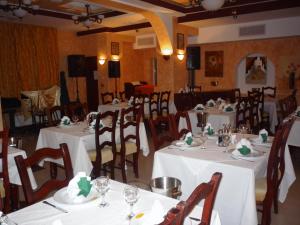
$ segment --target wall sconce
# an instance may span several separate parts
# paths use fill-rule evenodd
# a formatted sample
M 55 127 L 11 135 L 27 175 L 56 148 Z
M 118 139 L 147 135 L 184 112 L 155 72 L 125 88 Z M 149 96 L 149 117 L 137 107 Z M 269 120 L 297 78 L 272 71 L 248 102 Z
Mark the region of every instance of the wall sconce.
M 172 49 L 163 49 L 162 52 L 163 57 L 165 60 L 169 60 L 171 55 L 172 55 L 173 51 Z
M 184 53 L 178 53 L 177 56 L 177 57 L 181 62 L 184 58 Z
M 100 65 L 104 65 L 106 60 L 107 59 L 101 58 L 100 58 L 98 62 L 99 62 Z
M 112 61 L 119 61 L 120 60 L 120 56 L 118 55 L 112 55 L 111 57 Z

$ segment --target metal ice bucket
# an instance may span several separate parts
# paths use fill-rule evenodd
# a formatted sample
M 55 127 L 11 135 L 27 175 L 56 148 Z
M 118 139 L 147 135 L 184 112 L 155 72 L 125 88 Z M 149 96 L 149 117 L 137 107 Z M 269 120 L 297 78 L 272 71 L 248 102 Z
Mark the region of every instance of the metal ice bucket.
M 150 184 L 151 190 L 152 192 L 161 194 L 169 197 L 176 198 L 182 194 L 181 189 L 181 182 L 179 179 L 171 177 L 159 177 L 151 180 Z

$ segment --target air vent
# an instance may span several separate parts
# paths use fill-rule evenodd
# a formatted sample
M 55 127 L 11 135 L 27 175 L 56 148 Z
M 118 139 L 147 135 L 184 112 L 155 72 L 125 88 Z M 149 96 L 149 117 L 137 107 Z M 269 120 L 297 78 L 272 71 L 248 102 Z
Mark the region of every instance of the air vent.
M 249 36 L 260 35 L 264 35 L 265 33 L 265 24 L 261 24 L 261 25 L 248 26 L 242 27 L 239 28 L 239 35 L 240 37 Z
M 150 34 L 152 35 L 144 35 L 136 36 L 136 42 L 134 44 L 134 49 L 152 48 L 156 47 L 156 38 L 155 34 Z

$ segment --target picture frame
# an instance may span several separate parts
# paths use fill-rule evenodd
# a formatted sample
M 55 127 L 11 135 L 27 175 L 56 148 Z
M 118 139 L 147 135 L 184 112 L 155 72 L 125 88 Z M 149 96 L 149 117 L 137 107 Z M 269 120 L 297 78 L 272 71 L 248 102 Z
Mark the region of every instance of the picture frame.
M 206 51 L 205 54 L 205 76 L 208 77 L 223 77 L 224 56 L 224 52 L 222 51 Z
M 119 55 L 120 53 L 119 47 L 119 43 L 117 42 L 111 42 L 111 55 Z
M 180 33 L 177 33 L 177 49 L 180 50 L 184 50 L 185 46 L 184 41 L 184 34 Z

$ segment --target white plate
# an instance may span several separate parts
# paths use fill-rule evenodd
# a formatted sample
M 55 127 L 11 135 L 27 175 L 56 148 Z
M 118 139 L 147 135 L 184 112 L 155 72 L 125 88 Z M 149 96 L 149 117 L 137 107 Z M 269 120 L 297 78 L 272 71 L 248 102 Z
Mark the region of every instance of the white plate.
M 192 143 L 190 144 L 192 145 L 188 145 L 185 141 L 181 140 L 179 140 L 172 142 L 172 145 L 174 145 L 178 147 L 185 147 L 187 148 L 192 147 L 196 147 L 201 145 L 202 143 L 203 145 L 203 141 L 199 138 L 194 138 Z
M 146 217 L 150 214 L 151 211 L 149 210 L 144 211 L 146 212 L 138 212 L 131 220 L 130 224 L 133 225 L 141 225 L 147 221 L 144 221 L 150 219 Z M 154 224 L 161 224 L 159 223 L 163 222 L 164 218 L 159 218 L 161 219 L 156 219 L 154 222 L 153 220 Z M 140 214 L 142 213 L 145 214 L 141 217 L 137 218 L 135 217 Z
M 260 146 L 271 147 L 273 139 L 269 137 L 268 136 L 267 142 L 264 143 L 262 142 L 261 141 L 258 137 L 254 138 L 251 138 L 249 139 L 251 143 L 252 144 L 258 146 Z
M 264 155 L 264 152 L 262 152 L 254 151 L 247 155 L 240 155 L 232 154 L 232 157 L 238 159 L 243 159 L 253 161 L 258 159 Z
M 76 205 L 85 204 L 95 200 L 98 198 L 98 194 L 92 187 L 90 194 L 85 198 L 84 196 L 80 196 L 81 200 L 80 202 L 75 202 L 68 196 L 67 191 L 67 187 L 65 187 L 59 190 L 54 194 L 53 199 L 57 202 L 61 204 L 72 205 Z

